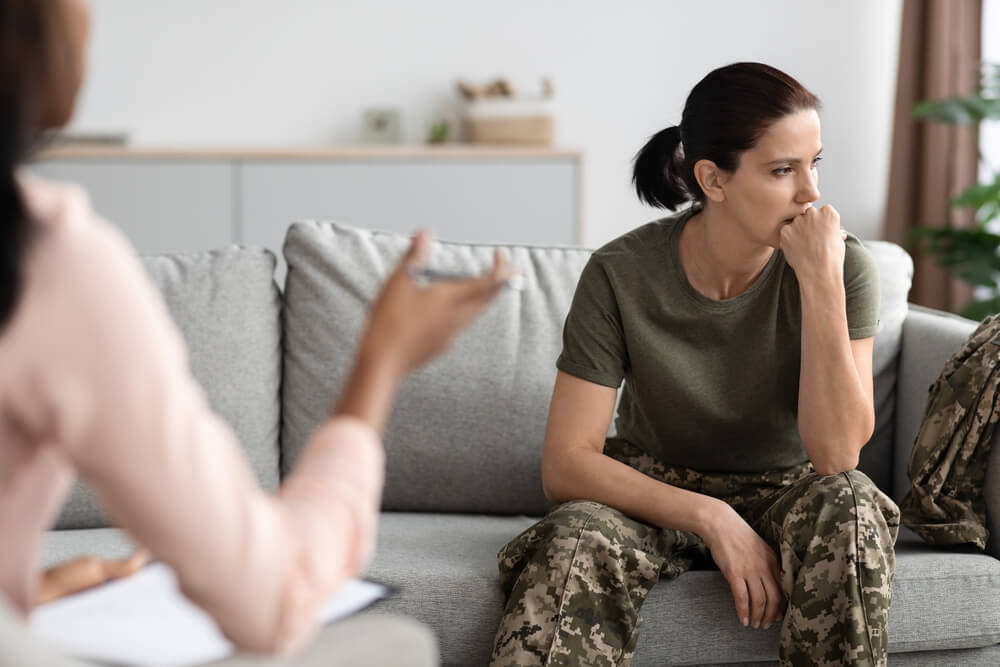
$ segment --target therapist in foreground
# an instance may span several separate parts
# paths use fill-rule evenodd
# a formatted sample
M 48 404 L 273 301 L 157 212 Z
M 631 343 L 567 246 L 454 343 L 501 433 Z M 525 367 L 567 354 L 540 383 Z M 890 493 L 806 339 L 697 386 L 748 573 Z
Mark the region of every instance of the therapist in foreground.
M 260 489 L 230 427 L 212 412 L 190 372 L 184 343 L 131 247 L 114 228 L 95 214 L 81 188 L 39 181 L 21 169 L 43 131 L 68 123 L 83 76 L 89 17 L 84 0 L 3 0 L 0 8 L 0 418 L 0 663 L 51 664 L 43 647 L 33 646 L 20 622 L 40 596 L 37 562 L 43 531 L 50 526 L 76 474 L 90 481 L 110 517 L 149 551 L 176 571 L 182 592 L 212 616 L 226 636 L 244 651 L 298 654 L 308 664 L 317 608 L 347 579 L 360 574 L 371 556 L 383 479 L 383 453 L 380 437 L 398 385 L 406 374 L 445 349 L 456 332 L 473 320 L 514 272 L 499 255 L 491 271 L 480 278 L 416 286 L 409 272 L 427 258 L 429 238 L 419 233 L 372 308 L 347 386 L 275 495 Z M 376 620 L 353 619 L 358 629 L 338 634 L 352 639 L 331 647 L 323 630 L 321 664 L 425 664 L 436 660 L 433 643 L 424 629 L 413 632 L 413 623 L 389 617 Z

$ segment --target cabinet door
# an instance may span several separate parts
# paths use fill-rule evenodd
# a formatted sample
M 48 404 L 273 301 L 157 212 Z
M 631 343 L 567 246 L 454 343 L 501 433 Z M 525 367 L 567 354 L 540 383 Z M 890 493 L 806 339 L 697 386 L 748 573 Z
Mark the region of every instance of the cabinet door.
M 427 227 L 436 238 L 451 241 L 572 245 L 578 242 L 578 160 L 571 157 L 497 160 L 443 160 L 255 161 L 243 163 L 239 178 L 243 240 L 279 251 L 288 225 L 294 221 L 312 219 L 331 220 L 361 227 L 408 234 Z
M 197 251 L 222 247 L 234 242 L 232 163 L 226 160 L 210 161 L 173 161 L 102 159 L 43 161 L 33 164 L 32 170 L 45 178 L 78 183 L 88 191 L 95 209 L 100 215 L 121 229 L 141 254 L 151 254 Z

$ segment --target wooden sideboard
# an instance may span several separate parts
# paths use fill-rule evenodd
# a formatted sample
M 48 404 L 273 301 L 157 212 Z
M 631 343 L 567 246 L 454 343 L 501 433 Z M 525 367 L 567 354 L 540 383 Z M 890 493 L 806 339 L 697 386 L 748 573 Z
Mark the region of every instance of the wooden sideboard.
M 292 221 L 325 218 L 363 227 L 408 234 L 425 226 L 439 239 L 474 242 L 579 245 L 583 237 L 581 214 L 581 153 L 575 150 L 450 146 L 435 147 L 395 146 L 391 147 L 330 147 L 310 149 L 170 150 L 108 147 L 71 147 L 47 149 L 39 154 L 31 168 L 43 177 L 76 182 L 87 188 L 98 212 L 121 228 L 142 254 L 196 251 L 236 243 L 260 245 L 279 253 L 285 230 Z

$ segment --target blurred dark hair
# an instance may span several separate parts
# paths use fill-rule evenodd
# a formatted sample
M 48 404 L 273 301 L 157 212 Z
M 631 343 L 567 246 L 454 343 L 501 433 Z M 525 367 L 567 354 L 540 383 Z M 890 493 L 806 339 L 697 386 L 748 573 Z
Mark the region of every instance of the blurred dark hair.
M 742 153 L 752 148 L 770 126 L 785 116 L 803 110 L 820 110 L 820 100 L 793 78 L 777 69 L 760 63 L 742 62 L 718 68 L 707 75 L 693 88 L 687 98 L 679 126 L 671 126 L 653 135 L 634 158 L 633 182 L 640 200 L 655 207 L 674 209 L 691 200 L 704 203 L 704 194 L 694 176 L 694 164 L 706 158 L 725 171 L 735 171 Z
M 0 329 L 6 324 L 17 304 L 22 285 L 22 265 L 33 227 L 15 178 L 15 169 L 28 157 L 40 134 L 44 88 L 47 84 L 54 51 L 57 46 L 58 0 L 1 0 L 0 7 L 0 275 Z

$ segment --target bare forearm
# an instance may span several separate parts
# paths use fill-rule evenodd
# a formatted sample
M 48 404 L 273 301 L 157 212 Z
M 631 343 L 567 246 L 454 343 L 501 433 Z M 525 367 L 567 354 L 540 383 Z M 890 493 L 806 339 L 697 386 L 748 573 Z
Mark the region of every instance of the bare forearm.
M 333 415 L 343 415 L 356 417 L 368 423 L 380 436 L 383 432 L 389 416 L 396 392 L 404 374 L 395 364 L 363 345 L 342 394 L 333 411 Z
M 612 507 L 651 525 L 693 532 L 702 535 L 710 519 L 713 505 L 721 502 L 714 498 L 660 482 L 622 463 L 589 448 L 582 447 L 563 454 L 551 470 L 543 470 L 546 494 L 553 502 L 564 502 L 577 499 L 590 500 Z
M 818 472 L 829 474 L 855 467 L 860 450 L 871 434 L 874 426 L 874 414 L 862 379 L 859 375 L 850 344 L 842 279 L 838 274 L 827 279 L 800 284 L 802 299 L 802 333 L 798 423 L 805 450 Z

